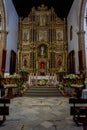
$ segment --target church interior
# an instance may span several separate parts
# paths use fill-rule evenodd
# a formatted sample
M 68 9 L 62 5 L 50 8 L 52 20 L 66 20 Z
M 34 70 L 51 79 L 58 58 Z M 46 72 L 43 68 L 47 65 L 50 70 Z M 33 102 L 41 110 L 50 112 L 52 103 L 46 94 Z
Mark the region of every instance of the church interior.
M 18 0 L 1 0 L 0 3 L 0 118 L 0 130 L 6 130 L 10 129 L 13 130 L 76 130 L 87 130 L 87 80 L 87 0 L 51 0 L 31 0 L 31 2 Z M 4 104 L 2 108 L 2 104 Z M 70 105 L 73 104 L 73 106 Z

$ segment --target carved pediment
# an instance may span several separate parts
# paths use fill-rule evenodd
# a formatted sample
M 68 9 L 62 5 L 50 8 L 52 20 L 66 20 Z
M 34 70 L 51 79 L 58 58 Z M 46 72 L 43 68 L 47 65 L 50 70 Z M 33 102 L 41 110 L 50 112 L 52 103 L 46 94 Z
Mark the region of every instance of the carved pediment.
M 27 17 L 23 19 L 22 22 L 22 23 L 27 24 L 29 24 L 29 17 Z
M 56 17 L 55 23 L 58 24 L 64 24 L 64 20 L 60 19 L 62 18 Z
M 47 10 L 49 8 L 43 4 L 37 8 L 39 9 L 37 10 L 44 11 L 42 10 Z

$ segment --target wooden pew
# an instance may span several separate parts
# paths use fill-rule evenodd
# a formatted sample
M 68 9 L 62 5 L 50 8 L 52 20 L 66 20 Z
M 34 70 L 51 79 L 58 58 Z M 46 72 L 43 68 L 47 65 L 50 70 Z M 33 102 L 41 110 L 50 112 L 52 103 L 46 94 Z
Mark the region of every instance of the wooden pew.
M 78 126 L 83 124 L 87 125 L 87 105 L 84 104 L 87 104 L 87 99 L 77 98 L 69 98 L 69 104 L 73 104 L 72 105 L 70 108 L 70 115 L 74 116 L 73 117 L 74 122 L 78 125 Z
M 6 119 L 6 116 L 9 115 L 9 106 L 6 105 L 9 104 L 10 104 L 10 99 L 6 98 L 0 98 L 0 105 L 1 103 L 0 108 L 0 116 L 2 116 L 2 119 L 0 121 L 0 125 L 2 125 Z

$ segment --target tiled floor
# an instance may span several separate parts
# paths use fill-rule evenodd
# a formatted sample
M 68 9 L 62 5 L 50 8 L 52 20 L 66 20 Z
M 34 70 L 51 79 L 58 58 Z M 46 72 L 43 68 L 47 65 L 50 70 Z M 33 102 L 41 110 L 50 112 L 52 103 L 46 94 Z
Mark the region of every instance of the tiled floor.
M 70 107 L 68 102 L 68 98 L 66 97 L 16 97 L 18 98 L 11 99 L 10 110 L 10 114 L 7 118 L 7 119 L 4 124 L 0 127 L 0 130 L 83 130 L 83 128 L 81 127 L 77 127 L 75 123 L 73 121 L 71 116 L 70 115 Z

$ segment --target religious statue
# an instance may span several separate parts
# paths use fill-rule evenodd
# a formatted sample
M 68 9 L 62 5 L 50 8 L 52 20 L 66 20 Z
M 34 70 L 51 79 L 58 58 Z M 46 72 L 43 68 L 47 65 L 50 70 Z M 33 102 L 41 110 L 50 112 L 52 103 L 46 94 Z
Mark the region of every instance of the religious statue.
M 41 46 L 41 56 L 44 56 L 44 46 Z
M 25 41 L 29 40 L 29 32 L 28 31 L 24 31 L 23 36 L 23 40 Z
M 24 64 L 25 68 L 27 65 L 27 61 L 28 60 L 24 59 Z
M 42 57 L 40 56 L 45 57 L 47 56 L 47 46 L 43 44 L 39 46 L 38 49 L 38 56 Z
M 23 58 L 23 65 L 24 67 L 28 67 L 29 63 L 29 56 L 27 55 L 26 54 Z

